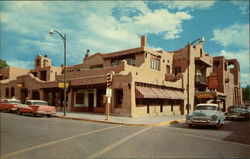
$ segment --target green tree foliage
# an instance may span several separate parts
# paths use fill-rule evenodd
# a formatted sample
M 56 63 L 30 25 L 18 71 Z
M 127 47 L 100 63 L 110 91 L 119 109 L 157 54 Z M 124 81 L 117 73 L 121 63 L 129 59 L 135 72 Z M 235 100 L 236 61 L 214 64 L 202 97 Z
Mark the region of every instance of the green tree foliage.
M 1 59 L 0 60 L 0 69 L 5 68 L 9 66 L 5 60 Z
M 249 92 L 250 94 L 250 86 L 249 85 L 244 88 L 242 88 L 243 94 L 243 101 L 249 101 L 250 96 L 249 98 L 250 95 Z

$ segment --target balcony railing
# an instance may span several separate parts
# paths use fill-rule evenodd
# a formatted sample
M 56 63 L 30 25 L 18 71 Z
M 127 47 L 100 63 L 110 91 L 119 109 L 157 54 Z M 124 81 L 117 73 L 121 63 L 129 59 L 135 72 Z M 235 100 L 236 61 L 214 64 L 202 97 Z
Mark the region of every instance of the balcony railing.
M 206 85 L 207 85 L 207 80 L 206 76 L 200 75 L 195 75 L 195 83 Z

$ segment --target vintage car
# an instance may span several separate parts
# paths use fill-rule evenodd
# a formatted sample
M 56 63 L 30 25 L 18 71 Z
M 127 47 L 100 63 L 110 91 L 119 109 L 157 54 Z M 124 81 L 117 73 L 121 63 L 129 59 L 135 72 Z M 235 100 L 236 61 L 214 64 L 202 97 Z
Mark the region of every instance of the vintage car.
M 189 126 L 191 129 L 195 124 L 196 126 L 203 125 L 210 125 L 216 127 L 214 128 L 218 128 L 222 125 L 224 125 L 224 121 L 225 117 L 224 113 L 220 110 L 220 108 L 218 104 L 211 104 L 205 103 L 203 104 L 199 104 L 195 106 L 195 111 L 191 114 L 187 114 L 186 117 L 186 122 Z
M 56 110 L 55 107 L 51 106 L 50 107 L 46 101 L 38 100 L 28 100 L 24 103 L 26 104 L 21 104 L 17 105 L 17 113 L 20 114 L 32 114 L 33 116 L 42 115 L 51 116 L 55 114 L 56 114 Z
M 15 99 L 7 99 L 3 100 L 0 104 L 0 111 L 13 112 L 15 112 L 17 109 L 17 105 L 22 103 L 20 102 L 22 101 Z
M 250 116 L 250 107 L 241 105 L 239 106 L 230 106 L 227 111 L 226 115 L 226 119 L 228 120 L 233 119 L 238 119 L 249 120 Z

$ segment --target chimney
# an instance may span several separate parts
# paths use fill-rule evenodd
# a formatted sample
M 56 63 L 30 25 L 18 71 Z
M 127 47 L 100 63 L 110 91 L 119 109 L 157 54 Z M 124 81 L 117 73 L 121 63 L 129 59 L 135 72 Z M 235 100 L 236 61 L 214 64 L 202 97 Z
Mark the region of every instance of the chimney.
M 141 47 L 146 47 L 147 43 L 147 39 L 146 35 L 142 35 L 144 36 L 141 36 Z

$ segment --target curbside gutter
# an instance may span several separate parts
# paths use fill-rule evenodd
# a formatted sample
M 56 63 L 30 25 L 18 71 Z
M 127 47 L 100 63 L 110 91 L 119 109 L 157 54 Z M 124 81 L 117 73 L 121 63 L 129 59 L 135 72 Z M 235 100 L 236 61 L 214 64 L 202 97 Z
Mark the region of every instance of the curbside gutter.
M 100 123 L 113 124 L 127 126 L 144 127 L 155 127 L 167 125 L 173 125 L 183 123 L 186 121 L 182 119 L 181 120 L 165 121 L 157 123 L 147 124 L 133 124 L 127 123 L 115 122 L 109 121 L 97 120 L 85 118 L 70 117 L 66 116 L 55 116 L 53 117 L 66 119 L 77 120 L 85 121 L 96 122 Z

